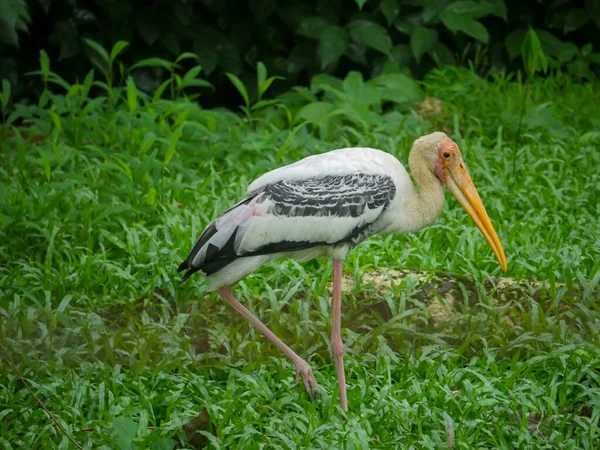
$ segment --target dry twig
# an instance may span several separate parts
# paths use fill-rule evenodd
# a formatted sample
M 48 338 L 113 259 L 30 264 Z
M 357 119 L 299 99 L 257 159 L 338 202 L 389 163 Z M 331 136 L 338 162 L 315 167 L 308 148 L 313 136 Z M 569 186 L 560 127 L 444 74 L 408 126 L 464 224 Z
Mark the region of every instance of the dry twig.
M 25 387 L 40 406 L 62 432 L 78 449 L 83 450 L 83 448 L 65 429 L 59 422 L 56 418 L 45 406 L 42 402 L 35 394 L 29 386 L 28 384 L 20 373 L 17 367 L 10 356 L 8 352 L 2 344 L 0 344 L 0 347 L 6 356 L 9 363 L 15 371 L 18 377 L 21 381 Z

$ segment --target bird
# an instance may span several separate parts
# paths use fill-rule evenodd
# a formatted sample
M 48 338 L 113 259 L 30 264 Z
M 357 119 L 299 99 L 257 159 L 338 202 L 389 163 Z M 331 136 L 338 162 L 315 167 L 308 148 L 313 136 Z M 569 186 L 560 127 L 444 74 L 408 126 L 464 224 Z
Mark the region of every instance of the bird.
M 330 343 L 337 376 L 340 405 L 343 411 L 349 411 L 343 358 L 344 350 L 341 333 L 342 265 L 345 257 L 350 250 L 373 235 L 414 232 L 432 224 L 439 217 L 444 205 L 444 186 L 448 187 L 483 235 L 504 272 L 508 269 L 504 250 L 466 167 L 459 146 L 444 133 L 439 131 L 417 138 L 413 144 L 407 161 L 416 186 L 400 161 L 390 153 L 372 148 L 345 148 L 309 156 L 296 162 L 267 172 L 249 184 L 244 198 L 221 214 L 207 226 L 177 271 L 185 271 L 182 282 L 198 271 L 204 272 L 208 292 L 217 291 L 221 298 L 252 324 L 291 360 L 296 370 L 296 385 L 301 378 L 310 400 L 318 387 L 311 367 L 233 296 L 233 287 L 241 280 L 266 263 L 282 258 L 290 258 L 300 261 L 316 258 L 331 258 L 333 262 L 332 327 Z

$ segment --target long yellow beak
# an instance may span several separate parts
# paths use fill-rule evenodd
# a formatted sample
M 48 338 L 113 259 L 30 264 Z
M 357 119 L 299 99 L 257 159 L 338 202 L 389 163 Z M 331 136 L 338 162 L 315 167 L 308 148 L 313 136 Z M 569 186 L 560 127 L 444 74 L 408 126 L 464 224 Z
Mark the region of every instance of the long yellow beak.
M 446 183 L 449 189 L 474 222 L 484 236 L 494 253 L 499 263 L 502 270 L 506 273 L 507 267 L 506 258 L 501 244 L 473 182 L 463 163 L 452 164 L 451 168 L 445 167 Z

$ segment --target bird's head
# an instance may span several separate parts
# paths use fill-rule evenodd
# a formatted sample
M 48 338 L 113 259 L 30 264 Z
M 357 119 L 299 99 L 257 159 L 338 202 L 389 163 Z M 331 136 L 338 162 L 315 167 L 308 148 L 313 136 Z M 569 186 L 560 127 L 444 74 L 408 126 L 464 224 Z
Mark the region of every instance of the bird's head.
M 460 151 L 456 143 L 445 134 L 441 132 L 436 132 L 418 139 L 415 143 L 415 149 L 419 149 L 421 154 L 425 159 L 426 163 L 441 182 L 446 185 L 477 226 L 494 252 L 502 270 L 506 273 L 507 267 L 506 258 L 501 244 L 473 182 L 466 168 Z

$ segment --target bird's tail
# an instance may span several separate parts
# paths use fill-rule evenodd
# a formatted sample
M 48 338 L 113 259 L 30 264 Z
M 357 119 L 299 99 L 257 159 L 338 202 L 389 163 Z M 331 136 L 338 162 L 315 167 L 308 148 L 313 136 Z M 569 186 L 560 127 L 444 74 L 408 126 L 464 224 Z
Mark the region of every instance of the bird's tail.
M 206 247 L 209 241 L 217 232 L 215 221 L 209 224 L 203 232 L 191 251 L 190 252 L 187 257 L 178 267 L 178 272 L 187 271 L 182 278 L 181 283 L 185 282 L 190 276 L 199 271 L 202 270 L 205 258 L 206 252 Z
M 228 210 L 207 226 L 196 243 L 186 259 L 181 263 L 178 269 L 179 272 L 187 270 L 181 281 L 183 282 L 188 279 L 191 275 L 200 270 L 209 275 L 221 269 L 240 256 L 235 251 L 234 246 L 239 227 L 244 224 L 252 215 L 254 209 L 246 204 L 253 198 L 250 197 L 240 202 Z
M 185 259 L 179 266 L 177 270 L 179 272 L 190 269 L 190 266 L 188 262 L 188 259 Z M 181 283 L 183 283 L 195 272 L 191 270 L 184 274 L 181 280 Z

